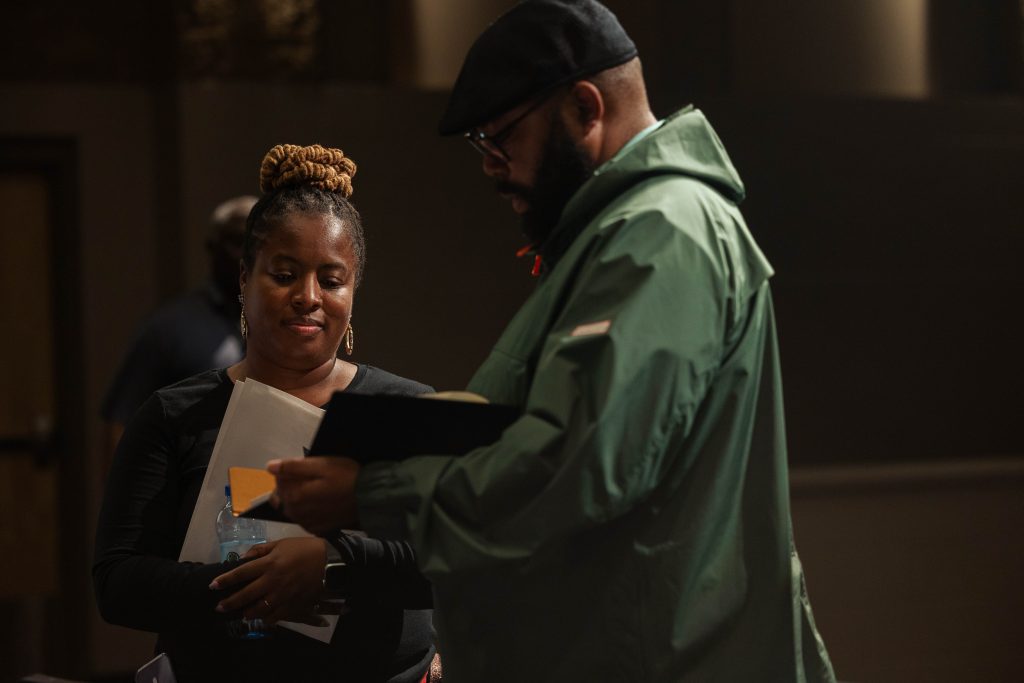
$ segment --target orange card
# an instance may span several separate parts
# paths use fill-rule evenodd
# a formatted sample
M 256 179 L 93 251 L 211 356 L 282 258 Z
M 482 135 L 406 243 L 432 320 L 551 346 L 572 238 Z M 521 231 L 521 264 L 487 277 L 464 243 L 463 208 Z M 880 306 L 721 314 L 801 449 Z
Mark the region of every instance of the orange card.
M 229 482 L 231 490 L 232 506 L 233 515 L 237 517 L 241 515 L 251 508 L 266 502 L 276 487 L 276 481 L 273 475 L 262 469 L 242 467 L 229 467 Z

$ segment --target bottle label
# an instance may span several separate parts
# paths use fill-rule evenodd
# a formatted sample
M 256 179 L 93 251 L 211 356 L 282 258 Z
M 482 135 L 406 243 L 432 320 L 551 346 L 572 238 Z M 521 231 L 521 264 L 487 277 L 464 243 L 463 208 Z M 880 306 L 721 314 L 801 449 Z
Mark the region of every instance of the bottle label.
M 259 541 L 255 542 L 236 540 L 231 540 L 220 543 L 221 552 L 220 553 L 222 561 L 236 561 L 242 558 L 253 546 L 265 543 L 265 541 Z

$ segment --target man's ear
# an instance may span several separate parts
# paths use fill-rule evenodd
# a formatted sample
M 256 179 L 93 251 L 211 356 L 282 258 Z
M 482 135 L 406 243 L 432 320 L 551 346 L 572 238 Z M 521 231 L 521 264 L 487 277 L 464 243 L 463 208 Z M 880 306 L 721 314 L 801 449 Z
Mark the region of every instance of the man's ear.
M 605 114 L 605 103 L 601 91 L 593 83 L 584 80 L 576 82 L 571 88 L 569 101 L 572 108 L 571 113 L 574 123 L 578 128 L 580 134 L 585 136 L 591 132 L 596 125 L 602 122 Z

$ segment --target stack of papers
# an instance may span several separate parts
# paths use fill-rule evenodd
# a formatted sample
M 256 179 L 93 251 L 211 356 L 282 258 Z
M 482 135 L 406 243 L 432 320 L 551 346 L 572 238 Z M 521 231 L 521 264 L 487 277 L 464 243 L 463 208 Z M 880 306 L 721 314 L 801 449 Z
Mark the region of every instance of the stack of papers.
M 178 561 L 213 563 L 221 561 L 215 522 L 219 511 L 225 504 L 224 488 L 228 481 L 228 468 L 234 466 L 261 468 L 271 459 L 302 457 L 312 441 L 323 414 L 322 410 L 284 392 L 254 380 L 236 381 L 216 442 Z M 324 642 L 330 642 L 338 617 L 334 615 L 324 615 L 330 626 L 320 627 L 283 621 L 281 625 Z M 297 525 L 277 522 L 266 522 L 268 541 L 289 537 L 311 536 Z

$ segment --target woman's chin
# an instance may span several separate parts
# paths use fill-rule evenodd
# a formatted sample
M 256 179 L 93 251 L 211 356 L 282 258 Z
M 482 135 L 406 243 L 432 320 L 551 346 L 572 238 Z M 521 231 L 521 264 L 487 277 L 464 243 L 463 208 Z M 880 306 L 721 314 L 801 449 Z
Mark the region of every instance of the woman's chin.
M 325 348 L 318 345 L 312 348 L 296 348 L 293 343 L 290 353 L 278 355 L 269 359 L 273 362 L 284 368 L 294 371 L 305 372 L 311 372 L 328 365 L 332 365 L 336 360 L 336 350 Z

